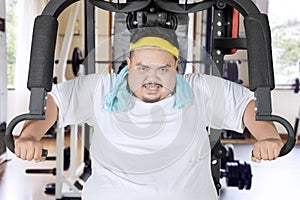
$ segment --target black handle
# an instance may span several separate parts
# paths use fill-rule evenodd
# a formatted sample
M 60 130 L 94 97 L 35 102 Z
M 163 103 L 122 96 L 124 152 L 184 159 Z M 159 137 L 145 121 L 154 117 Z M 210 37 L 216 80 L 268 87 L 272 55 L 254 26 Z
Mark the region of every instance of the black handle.
M 52 168 L 54 169 L 26 169 L 25 172 L 27 174 L 49 174 L 56 175 L 56 168 Z
M 256 120 L 263 121 L 274 121 L 279 123 L 284 126 L 287 131 L 288 137 L 287 141 L 281 150 L 279 155 L 280 157 L 285 155 L 289 153 L 293 148 L 295 146 L 296 140 L 296 134 L 293 128 L 289 122 L 285 119 L 279 116 L 273 115 L 269 116 L 265 116 L 257 115 L 256 118 Z
M 24 114 L 16 117 L 10 122 L 6 130 L 5 138 L 5 142 L 7 147 L 11 152 L 15 153 L 15 149 L 14 140 L 12 132 L 16 125 L 20 122 L 26 120 L 43 120 L 45 119 L 45 115 L 36 115 L 28 114 Z M 42 149 L 42 157 L 46 157 L 48 154 L 48 150 L 44 149 Z

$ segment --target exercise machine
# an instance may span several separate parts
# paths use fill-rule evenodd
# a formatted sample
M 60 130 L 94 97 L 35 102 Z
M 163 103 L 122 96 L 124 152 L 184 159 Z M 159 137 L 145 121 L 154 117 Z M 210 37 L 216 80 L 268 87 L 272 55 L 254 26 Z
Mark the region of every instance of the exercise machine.
M 116 3 L 98 0 L 85 0 L 85 58 L 88 60 L 85 63 L 85 74 L 95 73 L 95 54 L 93 51 L 95 47 L 95 36 L 94 11 L 95 7 L 109 11 L 120 13 L 133 14 L 133 17 L 128 17 L 128 23 L 134 25 L 134 27 L 142 27 L 148 24 L 162 26 L 168 28 L 176 28 L 172 25 L 176 22 L 176 14 L 182 14 L 193 13 L 209 9 L 213 9 L 212 16 L 212 27 L 210 41 L 208 41 L 209 47 L 209 53 L 216 64 L 218 72 L 222 72 L 224 60 L 224 55 L 237 49 L 246 49 L 248 53 L 249 87 L 251 91 L 254 91 L 256 100 L 256 120 L 275 121 L 283 125 L 287 131 L 288 135 L 288 139 L 281 151 L 279 156 L 284 156 L 292 150 L 295 144 L 295 134 L 293 129 L 289 122 L 280 116 L 272 115 L 271 97 L 270 93 L 274 86 L 274 80 L 271 49 L 271 41 L 270 30 L 267 16 L 259 11 L 253 2 L 249 0 L 208 0 L 194 3 L 160 0 L 127 1 L 126 3 Z M 7 147 L 14 153 L 14 143 L 12 133 L 15 126 L 20 122 L 24 120 L 41 120 L 45 119 L 46 94 L 52 90 L 52 83 L 55 47 L 58 23 L 57 19 L 63 10 L 79 0 L 51 0 L 47 5 L 40 16 L 36 18 L 34 28 L 29 70 L 28 82 L 27 86 L 31 93 L 29 109 L 29 113 L 18 116 L 11 121 L 7 128 L 5 139 Z M 228 27 L 224 25 L 225 20 L 223 15 L 227 6 L 234 8 L 243 15 L 246 33 L 246 38 L 232 37 L 224 37 L 224 34 Z M 219 180 L 221 176 L 220 166 L 221 164 L 220 159 L 224 156 L 224 152 L 220 148 L 212 154 L 212 172 L 216 187 L 219 191 L 220 187 Z M 147 24 L 134 18 L 135 13 L 143 11 L 152 16 L 146 19 Z M 65 198 L 57 184 L 56 187 L 56 198 L 59 199 Z M 89 158 L 89 154 L 88 149 L 85 149 L 84 156 L 85 163 L 88 164 Z M 63 171 L 62 166 L 56 169 L 57 177 L 61 176 Z M 88 137 L 90 129 L 87 125 L 84 128 L 85 136 Z M 160 18 L 157 10 L 166 14 L 167 18 Z M 213 137 L 212 142 L 217 144 L 219 139 Z M 47 150 L 43 150 L 43 156 L 47 156 Z M 89 142 L 88 138 L 83 141 Z M 57 159 L 62 157 L 60 154 Z M 88 142 L 85 147 L 89 146 Z M 87 174 L 91 172 L 87 170 Z
M 234 155 L 234 149 L 233 145 L 225 145 L 224 147 L 226 150 L 226 155 L 221 160 L 221 165 L 220 170 L 221 174 L 220 178 L 225 178 L 227 186 L 230 187 L 237 187 L 241 190 L 244 189 L 248 190 L 251 189 L 252 181 L 252 172 L 251 167 L 248 163 L 243 161 L 235 160 Z

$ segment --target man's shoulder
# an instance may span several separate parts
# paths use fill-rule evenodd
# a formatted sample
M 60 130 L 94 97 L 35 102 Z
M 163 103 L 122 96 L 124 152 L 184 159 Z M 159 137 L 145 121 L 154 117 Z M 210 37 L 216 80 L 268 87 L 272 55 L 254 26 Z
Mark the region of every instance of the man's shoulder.
M 218 83 L 222 83 L 226 80 L 221 77 L 222 76 L 216 75 L 211 75 L 200 73 L 188 73 L 190 74 L 186 74 L 183 76 L 186 81 L 190 83 L 195 83 L 199 84 L 199 82 L 208 83 L 213 83 L 217 84 Z
M 85 75 L 78 77 L 79 81 L 88 82 L 94 84 L 96 84 L 100 82 L 106 83 L 113 82 L 117 76 L 113 73 L 103 72 L 105 73 L 98 73 Z
M 188 83 L 192 84 L 196 82 L 198 82 L 202 80 L 203 80 L 205 75 L 200 73 L 187 73 L 189 74 L 184 74 L 183 77 Z

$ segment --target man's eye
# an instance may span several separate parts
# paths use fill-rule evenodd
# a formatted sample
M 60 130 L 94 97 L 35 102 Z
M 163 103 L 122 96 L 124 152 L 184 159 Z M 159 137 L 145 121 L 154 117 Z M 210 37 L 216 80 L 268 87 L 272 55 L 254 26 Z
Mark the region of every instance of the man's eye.
M 139 66 L 138 69 L 141 71 L 146 71 L 147 69 L 147 68 L 143 66 Z
M 166 68 L 160 68 L 160 71 L 162 72 L 166 72 L 170 69 Z

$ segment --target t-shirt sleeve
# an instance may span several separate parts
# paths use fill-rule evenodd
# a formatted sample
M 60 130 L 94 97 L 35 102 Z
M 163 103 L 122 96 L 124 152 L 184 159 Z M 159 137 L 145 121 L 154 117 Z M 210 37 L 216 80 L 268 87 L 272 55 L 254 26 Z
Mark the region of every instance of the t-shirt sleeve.
M 67 125 L 79 124 L 85 122 L 89 123 L 93 115 L 94 96 L 94 92 L 97 85 L 98 81 L 102 77 L 98 74 L 93 74 L 91 75 L 83 76 L 75 78 L 75 79 L 54 85 L 52 90 L 50 94 L 54 99 L 59 111 L 58 124 L 61 128 Z
M 245 127 L 243 123 L 243 118 L 244 112 L 246 108 L 250 101 L 254 99 L 254 95 L 249 89 L 238 84 L 224 79 L 212 76 L 205 76 L 205 80 L 206 84 L 209 89 L 209 100 L 208 107 L 211 115 L 207 115 L 211 118 L 209 120 L 211 128 L 220 129 L 232 130 L 238 132 L 243 132 Z
M 208 75 L 200 74 L 196 74 L 191 80 L 193 80 L 192 86 L 193 85 L 196 94 L 203 96 L 203 99 L 205 111 L 205 119 L 207 124 L 210 128 L 232 130 L 238 132 L 243 132 L 245 127 L 243 123 L 243 117 L 245 109 L 249 102 L 254 99 L 254 94 L 247 88 L 243 86 L 233 82 L 226 80 L 222 78 Z

